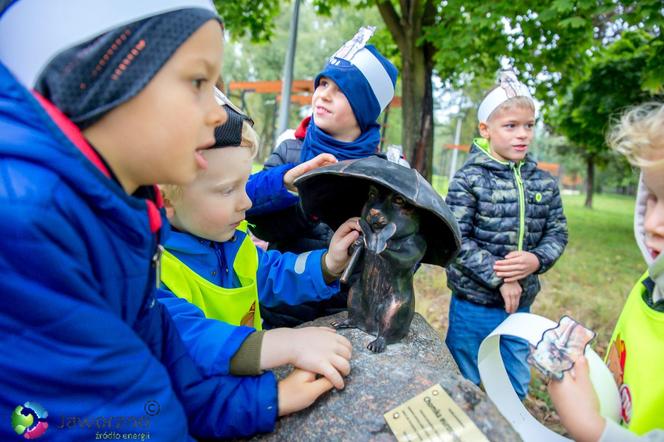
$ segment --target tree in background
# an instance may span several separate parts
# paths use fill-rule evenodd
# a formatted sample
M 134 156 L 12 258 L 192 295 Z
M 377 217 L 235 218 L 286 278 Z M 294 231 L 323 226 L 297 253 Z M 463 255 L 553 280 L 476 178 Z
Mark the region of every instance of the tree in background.
M 402 87 L 403 119 L 402 146 L 412 164 L 427 178 L 431 178 L 433 149 L 433 98 L 432 77 L 435 71 L 445 82 L 461 86 L 478 78 L 492 78 L 501 66 L 508 64 L 519 68 L 523 79 L 532 86 L 539 85 L 537 96 L 547 105 L 554 103 L 557 95 L 566 90 L 597 52 L 627 26 L 638 26 L 658 33 L 662 25 L 662 0 L 517 0 L 509 2 L 469 2 L 465 0 L 312 0 L 319 13 L 330 14 L 334 6 L 358 8 L 377 7 L 392 40 L 377 43 L 380 50 L 397 57 Z M 268 38 L 273 29 L 271 20 L 281 5 L 279 1 L 253 2 L 242 0 L 238 2 L 216 2 L 232 33 L 250 30 L 253 37 Z M 647 76 L 652 88 L 664 84 L 664 73 L 660 67 L 664 49 L 660 46 L 648 62 Z
M 643 31 L 625 31 L 620 38 L 610 45 L 594 54 L 591 61 L 562 98 L 559 105 L 552 112 L 552 124 L 558 132 L 564 134 L 570 142 L 565 149 L 583 157 L 586 165 L 586 194 L 585 207 L 592 208 L 596 167 L 605 165 L 609 159 L 619 160 L 611 155 L 605 141 L 606 130 L 611 119 L 626 108 L 650 99 L 663 98 L 661 87 L 652 89 L 652 76 L 650 71 L 653 57 L 661 48 L 659 39 Z M 660 61 L 660 69 L 664 62 Z

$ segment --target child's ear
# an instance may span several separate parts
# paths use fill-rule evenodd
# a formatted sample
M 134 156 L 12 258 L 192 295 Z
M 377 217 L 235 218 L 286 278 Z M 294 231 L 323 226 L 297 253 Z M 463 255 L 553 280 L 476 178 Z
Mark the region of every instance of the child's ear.
M 484 138 L 489 139 L 489 134 L 488 125 L 484 122 L 480 122 L 478 126 L 479 131 L 481 136 Z
M 175 210 L 169 199 L 164 199 L 164 206 L 166 213 L 167 218 L 171 221 L 174 216 L 175 212 Z

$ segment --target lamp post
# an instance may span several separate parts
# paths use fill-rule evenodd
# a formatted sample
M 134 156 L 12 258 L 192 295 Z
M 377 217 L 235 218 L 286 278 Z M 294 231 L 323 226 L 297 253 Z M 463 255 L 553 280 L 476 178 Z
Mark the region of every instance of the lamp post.
M 289 30 L 289 44 L 286 56 L 282 85 L 281 96 L 281 102 L 279 110 L 278 130 L 277 134 L 281 134 L 288 129 L 290 107 L 291 87 L 293 76 L 293 68 L 296 49 L 297 34 L 298 28 L 300 0 L 294 0 L 293 12 Z

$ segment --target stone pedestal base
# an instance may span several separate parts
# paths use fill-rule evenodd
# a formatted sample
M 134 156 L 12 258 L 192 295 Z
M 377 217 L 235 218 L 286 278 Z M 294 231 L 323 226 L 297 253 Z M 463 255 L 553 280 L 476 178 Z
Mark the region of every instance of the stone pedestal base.
M 389 345 L 384 353 L 374 354 L 365 347 L 375 338 L 360 330 L 354 329 L 344 329 L 338 331 L 350 340 L 353 346 L 353 356 L 351 362 L 351 373 L 346 379 L 346 388 L 340 391 L 333 390 L 319 398 L 316 403 L 304 411 L 279 419 L 275 432 L 251 439 L 257 441 L 316 441 L 396 441 L 384 419 L 383 414 L 420 393 L 438 382 L 486 436 L 490 441 L 519 441 L 520 437 L 481 390 L 461 376 L 449 351 L 437 333 L 422 316 L 416 313 L 407 337 L 397 344 Z M 328 326 L 333 321 L 346 318 L 346 312 L 319 319 L 303 326 Z M 282 378 L 288 370 L 282 370 L 276 374 Z

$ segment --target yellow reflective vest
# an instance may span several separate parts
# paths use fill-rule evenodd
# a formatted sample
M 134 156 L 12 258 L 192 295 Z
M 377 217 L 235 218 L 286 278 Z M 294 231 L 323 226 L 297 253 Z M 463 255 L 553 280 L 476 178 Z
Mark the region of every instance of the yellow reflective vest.
M 664 377 L 662 373 L 664 366 L 664 312 L 659 312 L 649 307 L 643 298 L 647 290 L 642 282 L 648 277 L 647 271 L 639 280 L 630 293 L 616 325 L 609 347 L 606 361 L 613 374 L 620 391 L 622 406 L 622 424 L 632 432 L 640 435 L 657 428 L 664 428 Z
M 210 282 L 192 270 L 167 250 L 163 253 L 161 261 L 161 280 L 175 295 L 196 305 L 202 310 L 207 318 L 216 319 L 235 325 L 245 325 L 254 327 L 258 330 L 262 330 L 262 321 L 260 315 L 257 286 L 258 253 L 251 239 L 248 234 L 244 239 L 233 263 L 233 269 L 240 282 L 240 287 L 234 288 L 224 288 Z M 247 225 L 244 221 L 238 229 L 246 233 Z

